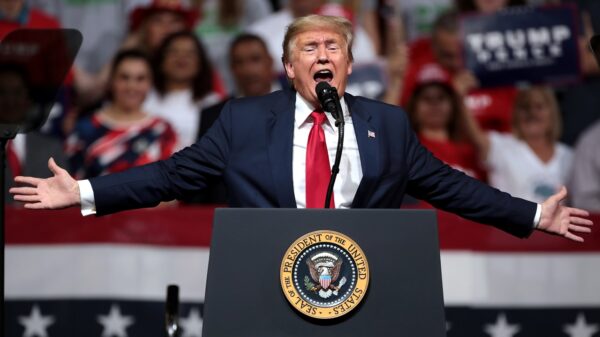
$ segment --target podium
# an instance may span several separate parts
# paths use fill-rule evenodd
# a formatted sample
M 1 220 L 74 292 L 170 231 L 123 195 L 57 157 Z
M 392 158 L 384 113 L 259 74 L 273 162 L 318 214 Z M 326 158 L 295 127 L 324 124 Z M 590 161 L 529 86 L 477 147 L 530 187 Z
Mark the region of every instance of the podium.
M 414 336 L 441 337 L 446 335 L 438 238 L 435 213 L 431 210 L 405 210 L 247 209 L 218 209 L 215 213 L 204 310 L 203 337 L 225 337 L 340 336 Z M 350 312 L 330 319 L 318 319 L 301 312 L 288 297 L 286 286 L 282 274 L 286 266 L 286 258 L 307 256 L 294 270 L 311 263 L 309 255 L 318 250 L 311 250 L 307 253 L 294 252 L 293 244 L 308 233 L 318 231 L 340 233 L 354 241 L 361 248 L 368 263 L 369 283 L 360 301 Z M 308 290 L 331 288 L 335 290 L 335 272 L 332 280 L 328 275 L 325 283 L 306 277 L 298 282 L 302 293 L 317 294 Z M 353 282 L 337 280 L 341 292 Z M 320 261 L 318 254 L 313 254 L 313 261 Z M 328 289 L 329 298 L 324 303 L 335 298 Z M 333 312 L 333 305 L 323 311 Z M 351 271 L 361 271 L 360 265 Z

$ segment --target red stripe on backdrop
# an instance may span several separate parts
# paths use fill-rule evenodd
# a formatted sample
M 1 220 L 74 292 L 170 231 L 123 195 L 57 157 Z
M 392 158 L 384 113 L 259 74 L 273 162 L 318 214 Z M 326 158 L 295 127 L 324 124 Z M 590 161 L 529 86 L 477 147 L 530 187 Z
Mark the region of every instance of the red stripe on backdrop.
M 7 209 L 6 220 L 6 238 L 7 244 L 62 244 L 107 243 L 138 244 L 177 246 L 209 246 L 214 212 L 214 206 L 208 207 L 163 207 L 130 211 L 99 217 L 92 216 L 82 217 L 79 210 L 73 209 L 54 211 L 33 211 L 22 209 Z
M 201 207 L 167 207 L 152 209 L 130 211 L 102 217 L 82 217 L 77 209 L 57 211 L 32 211 L 21 209 L 7 209 L 6 238 L 8 244 L 74 244 L 97 243 L 140 244 L 175 246 L 209 246 L 211 234 L 211 227 L 215 206 Z M 584 235 L 586 240 L 584 244 L 575 243 L 559 237 L 536 232 L 527 240 L 519 239 L 491 227 L 478 224 L 444 212 L 438 212 L 440 243 L 441 248 L 447 250 L 466 250 L 496 252 L 600 252 L 600 230 L 596 230 L 591 234 Z M 595 224 L 600 224 L 600 213 L 592 216 Z
M 550 235 L 535 230 L 528 239 L 520 239 L 490 226 L 483 225 L 463 219 L 455 215 L 444 212 L 438 211 L 440 247 L 446 250 L 465 250 L 496 252 L 577 252 L 600 252 L 600 228 L 595 228 L 591 234 L 584 234 L 584 243 L 573 242 L 562 237 Z M 600 214 L 596 214 L 591 217 L 595 224 L 600 224 Z

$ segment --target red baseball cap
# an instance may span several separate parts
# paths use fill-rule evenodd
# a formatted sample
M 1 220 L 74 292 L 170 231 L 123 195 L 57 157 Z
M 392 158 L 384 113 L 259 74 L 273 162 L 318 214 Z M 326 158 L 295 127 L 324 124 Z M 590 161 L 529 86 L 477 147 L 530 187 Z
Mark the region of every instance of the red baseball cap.
M 353 25 L 355 24 L 354 20 L 354 16 L 351 10 L 339 4 L 328 3 L 321 6 L 314 13 L 320 15 L 332 16 L 336 16 L 345 18 L 350 21 Z
M 453 94 L 457 93 L 456 92 L 452 82 L 452 75 L 437 63 L 428 63 L 421 66 L 416 75 L 414 83 L 413 93 L 422 88 L 426 86 L 433 85 L 437 85 L 442 87 Z
M 437 83 L 452 86 L 450 74 L 444 69 L 439 65 L 435 63 L 429 63 L 422 66 L 417 73 L 416 80 L 415 82 L 417 86 L 430 83 Z
M 183 5 L 181 1 L 177 0 L 153 0 L 150 4 L 143 6 L 136 7 L 129 15 L 129 27 L 130 31 L 136 30 L 148 16 L 157 12 L 168 11 L 179 15 L 183 18 L 188 29 L 192 29 L 195 25 L 200 15 L 199 11 L 193 8 L 189 8 Z

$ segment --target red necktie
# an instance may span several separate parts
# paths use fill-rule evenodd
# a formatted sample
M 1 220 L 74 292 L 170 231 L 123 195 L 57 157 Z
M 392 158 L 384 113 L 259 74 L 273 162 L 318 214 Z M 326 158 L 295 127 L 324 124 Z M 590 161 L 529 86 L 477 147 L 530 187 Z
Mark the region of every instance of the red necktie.
M 329 162 L 329 158 L 324 131 L 322 125 L 326 118 L 325 114 L 321 111 L 312 111 L 313 125 L 309 134 L 308 140 L 306 162 L 306 208 L 323 208 L 325 204 L 325 198 L 331 174 L 331 170 Z M 330 208 L 335 208 L 333 194 L 330 203 Z
M 7 157 L 8 165 L 12 172 L 14 178 L 15 177 L 21 175 L 21 164 L 19 159 L 12 145 L 12 141 L 8 141 L 7 146 Z

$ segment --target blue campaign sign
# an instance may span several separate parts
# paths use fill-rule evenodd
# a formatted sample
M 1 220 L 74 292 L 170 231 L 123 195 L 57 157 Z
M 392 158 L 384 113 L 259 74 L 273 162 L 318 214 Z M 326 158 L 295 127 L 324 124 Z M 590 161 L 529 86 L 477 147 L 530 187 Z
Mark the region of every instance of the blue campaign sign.
M 466 15 L 461 20 L 461 27 L 464 46 L 464 58 L 465 66 L 474 73 L 483 87 L 541 83 L 553 85 L 578 82 L 580 77 L 578 41 L 575 8 L 571 6 L 553 6 L 551 7 L 521 7 L 504 11 L 490 15 Z

